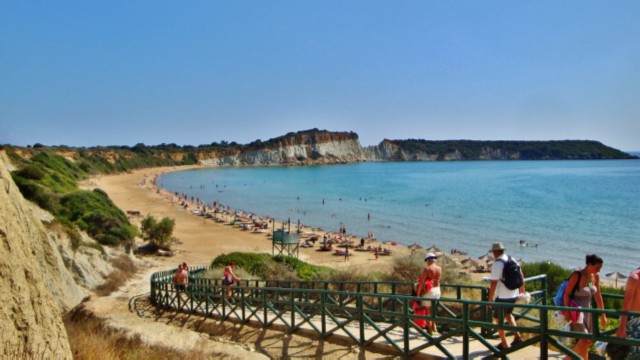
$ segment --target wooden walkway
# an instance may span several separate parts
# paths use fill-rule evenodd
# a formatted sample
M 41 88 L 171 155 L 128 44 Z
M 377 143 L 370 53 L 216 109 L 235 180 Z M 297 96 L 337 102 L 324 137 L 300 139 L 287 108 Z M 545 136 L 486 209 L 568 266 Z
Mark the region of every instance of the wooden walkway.
M 232 288 L 231 296 L 227 296 L 227 288 L 216 279 L 199 278 L 202 269 L 193 270 L 188 292 L 177 293 L 172 285 L 173 271 L 155 273 L 151 279 L 151 300 L 156 306 L 244 323 L 253 322 L 265 327 L 281 328 L 286 331 L 316 334 L 322 338 L 337 337 L 359 346 L 396 354 L 406 358 L 415 356 L 438 359 L 500 358 L 533 359 L 560 359 L 568 355 L 576 360 L 580 357 L 557 340 L 558 336 L 634 344 L 640 345 L 640 341 L 618 339 L 610 332 L 600 332 L 597 325 L 593 335 L 551 329 L 549 318 L 553 311 L 563 308 L 543 305 L 546 299 L 546 277 L 542 276 L 526 279 L 530 283 L 540 283 L 543 290 L 533 291 L 534 302 L 528 305 L 516 305 L 514 311 L 519 323 L 518 327 L 492 324 L 491 303 L 486 302 L 487 288 L 480 286 L 451 286 L 443 290 L 446 297 L 432 303 L 435 315 L 428 317 L 414 315 L 409 309 L 415 297 L 405 295 L 413 284 L 407 283 L 329 282 L 273 281 L 247 280 Z M 509 332 L 517 330 L 524 334 L 525 341 L 504 351 L 494 348 L 499 341 L 495 331 L 500 328 Z M 440 327 L 440 333 L 431 336 L 413 322 L 417 319 L 434 320 Z M 585 317 L 602 313 L 614 318 L 620 314 L 610 310 L 585 309 Z

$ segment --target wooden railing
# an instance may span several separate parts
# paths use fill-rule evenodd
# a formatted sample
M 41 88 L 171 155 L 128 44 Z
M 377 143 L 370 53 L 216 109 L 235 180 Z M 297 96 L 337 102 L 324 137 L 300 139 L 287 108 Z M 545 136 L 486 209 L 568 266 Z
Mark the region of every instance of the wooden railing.
M 458 357 L 469 359 L 471 353 L 470 342 L 473 341 L 492 357 L 505 359 L 509 354 L 530 346 L 539 346 L 539 358 L 545 359 L 551 354 L 563 353 L 574 359 L 581 358 L 557 338 L 586 339 L 636 346 L 640 346 L 640 340 L 622 339 L 614 336 L 614 330 L 602 331 L 595 320 L 592 334 L 564 331 L 553 328 L 551 318 L 555 310 L 568 310 L 564 307 L 546 305 L 546 275 L 525 279 L 529 283 L 540 283 L 539 289 L 532 292 L 531 304 L 515 304 L 514 314 L 519 322 L 517 327 L 492 322 L 492 302 L 488 302 L 488 288 L 484 286 L 442 285 L 443 298 L 432 301 L 432 314 L 428 316 L 413 315 L 412 304 L 417 298 L 410 296 L 412 283 L 400 282 L 348 282 L 269 280 L 242 280 L 227 293 L 228 286 L 223 286 L 220 279 L 204 278 L 205 268 L 191 268 L 188 290 L 184 292 L 177 292 L 173 284 L 174 270 L 154 273 L 151 278 L 151 301 L 158 307 L 245 322 L 254 321 L 266 328 L 277 324 L 292 332 L 303 328 L 317 333 L 324 338 L 338 334 L 348 337 L 357 345 L 365 347 L 374 345 L 390 347 L 401 356 L 406 357 L 431 347 L 451 359 Z M 498 329 L 526 334 L 526 340 L 505 350 L 500 350 L 490 343 Z M 640 313 L 593 309 L 583 309 L 585 316 L 593 316 L 597 319 L 603 313 L 613 319 L 623 314 L 640 317 Z M 415 320 L 435 321 L 441 330 L 437 337 L 416 325 Z M 455 338 L 462 341 L 462 353 L 454 356 L 445 343 Z M 620 295 L 604 295 L 620 299 Z

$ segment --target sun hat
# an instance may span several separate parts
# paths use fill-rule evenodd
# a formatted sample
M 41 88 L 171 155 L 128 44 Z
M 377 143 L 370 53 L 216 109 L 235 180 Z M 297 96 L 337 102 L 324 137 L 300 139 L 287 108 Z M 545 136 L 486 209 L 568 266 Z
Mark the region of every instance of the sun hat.
M 426 260 L 437 259 L 437 256 L 433 253 L 427 253 L 425 257 L 425 262 Z
M 496 242 L 495 244 L 494 242 L 490 251 L 504 251 L 505 249 L 505 248 L 502 242 Z

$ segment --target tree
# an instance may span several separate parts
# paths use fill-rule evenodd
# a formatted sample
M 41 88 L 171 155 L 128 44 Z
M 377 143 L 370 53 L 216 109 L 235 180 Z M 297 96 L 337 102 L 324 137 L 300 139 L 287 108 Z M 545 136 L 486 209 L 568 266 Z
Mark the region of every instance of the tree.
M 160 248 L 166 247 L 170 240 L 171 240 L 175 224 L 175 220 L 171 218 L 166 217 L 158 221 L 155 217 L 148 215 L 141 221 L 141 230 L 143 239 L 148 242 L 153 246 Z

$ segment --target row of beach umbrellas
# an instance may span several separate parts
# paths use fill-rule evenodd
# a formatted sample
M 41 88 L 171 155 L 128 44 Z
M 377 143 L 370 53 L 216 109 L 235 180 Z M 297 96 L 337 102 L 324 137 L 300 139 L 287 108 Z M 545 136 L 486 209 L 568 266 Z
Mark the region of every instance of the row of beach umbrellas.
M 615 280 L 615 287 L 617 287 L 617 283 L 618 279 L 626 279 L 627 276 L 617 271 L 610 273 L 604 275 L 610 279 Z M 488 263 L 494 260 L 492 256 L 488 254 L 484 254 L 477 259 Z M 434 245 L 426 250 L 428 252 L 432 252 L 439 256 L 442 254 L 442 251 Z M 481 262 L 469 258 L 461 261 L 464 263 L 469 262 L 473 266 L 479 266 Z M 408 246 L 409 249 L 416 250 L 423 249 L 423 247 L 416 243 L 414 243 Z

